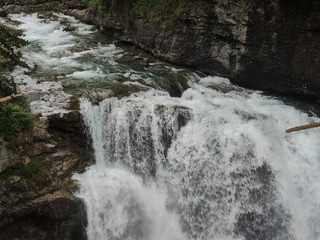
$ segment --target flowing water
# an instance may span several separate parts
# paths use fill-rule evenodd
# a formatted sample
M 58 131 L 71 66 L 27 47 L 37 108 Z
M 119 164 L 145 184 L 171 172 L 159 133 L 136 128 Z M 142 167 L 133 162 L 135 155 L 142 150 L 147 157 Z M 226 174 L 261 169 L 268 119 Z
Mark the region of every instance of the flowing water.
M 316 129 L 285 135 L 285 128 L 320 120 L 315 116 L 311 116 L 295 107 L 293 103 L 256 91 L 247 90 L 233 85 L 228 79 L 212 76 L 207 76 L 176 68 L 153 59 L 149 68 L 141 66 L 138 58 L 132 60 L 129 46 L 118 47 L 106 40 L 91 27 L 61 14 L 56 14 L 56 19 L 43 21 L 32 15 L 10 15 L 11 20 L 20 21 L 19 27 L 26 30 L 26 38 L 33 44 L 24 50 L 27 59 L 38 63 L 38 68 L 34 76 L 56 75 L 58 80 L 62 81 L 70 91 L 94 92 L 98 89 L 112 89 L 111 85 L 116 82 L 139 85 L 144 87 L 120 98 L 110 97 L 94 104 L 87 98 L 81 98 L 81 111 L 94 151 L 96 163 L 84 173 L 75 175 L 81 186 L 77 195 L 85 200 L 88 220 L 87 232 L 89 240 L 274 240 L 320 240 L 320 234 L 320 130 Z M 189 87 L 181 94 L 172 94 L 172 88 L 182 91 L 184 81 Z M 72 32 L 62 31 L 66 22 L 76 29 Z M 175 88 L 170 82 L 179 83 Z

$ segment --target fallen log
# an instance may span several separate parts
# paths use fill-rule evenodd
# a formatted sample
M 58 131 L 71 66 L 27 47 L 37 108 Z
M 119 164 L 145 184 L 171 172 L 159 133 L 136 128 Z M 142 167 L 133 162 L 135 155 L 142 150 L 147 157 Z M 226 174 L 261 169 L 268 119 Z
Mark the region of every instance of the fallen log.
M 12 97 L 10 96 L 6 96 L 8 97 L 0 98 L 0 103 L 6 102 L 12 99 Z
M 295 131 L 299 131 L 311 128 L 320 127 L 320 122 L 317 122 L 313 123 L 305 125 L 299 126 L 292 128 L 287 129 L 286 132 L 287 133 L 293 132 Z

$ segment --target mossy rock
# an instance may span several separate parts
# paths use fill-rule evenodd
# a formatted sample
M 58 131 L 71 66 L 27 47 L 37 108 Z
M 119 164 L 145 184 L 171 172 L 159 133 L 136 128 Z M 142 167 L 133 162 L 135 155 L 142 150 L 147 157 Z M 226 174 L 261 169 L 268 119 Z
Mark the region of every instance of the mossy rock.
M 130 96 L 132 94 L 136 92 L 149 90 L 149 87 L 143 85 L 139 86 L 134 84 L 114 83 L 110 88 L 110 89 L 112 92 L 112 96 L 117 98 L 120 99 L 124 97 Z
M 16 104 L 12 103 L 0 103 L 0 133 L 4 138 L 5 140 L 10 141 L 16 137 L 17 137 L 20 132 L 28 129 L 32 126 L 33 120 L 33 115 L 26 109 Z
M 65 178 L 62 183 L 62 188 L 67 191 L 73 193 L 71 192 L 75 192 L 79 190 L 79 185 L 77 181 L 68 177 L 69 178 Z

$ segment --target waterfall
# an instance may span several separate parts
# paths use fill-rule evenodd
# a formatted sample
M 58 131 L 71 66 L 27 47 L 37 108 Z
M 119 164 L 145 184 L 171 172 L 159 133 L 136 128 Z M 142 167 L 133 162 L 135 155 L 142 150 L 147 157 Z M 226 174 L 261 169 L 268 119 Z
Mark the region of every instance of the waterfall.
M 307 131 L 296 134 L 286 135 L 284 131 L 287 127 L 318 120 L 278 100 L 260 93 L 233 86 L 227 79 L 215 77 L 198 78 L 198 83 L 190 83 L 191 87 L 179 98 L 170 97 L 166 92 L 152 90 L 136 93 L 122 99 L 112 98 L 106 99 L 96 106 L 83 98 L 81 102 L 81 111 L 95 150 L 96 164 L 83 174 L 74 176 L 81 184 L 80 197 L 85 198 L 88 214 L 88 239 L 195 239 L 230 239 L 263 240 L 319 239 L 320 219 L 319 189 L 320 175 L 320 154 L 318 148 L 320 142 L 317 131 Z
M 89 221 L 88 228 L 89 239 L 156 239 L 160 240 L 173 239 L 187 239 L 181 230 L 178 215 L 167 208 L 168 193 L 165 188 L 160 189 L 155 181 L 157 172 L 164 166 L 169 145 L 178 130 L 190 116 L 189 109 L 175 105 L 171 106 L 161 104 L 148 105 L 148 96 L 156 98 L 170 98 L 168 94 L 153 90 L 138 97 L 138 101 L 132 101 L 127 98 L 120 100 L 114 98 L 106 99 L 97 106 L 92 105 L 87 99 L 81 99 L 81 111 L 89 132 L 95 152 L 96 165 L 91 168 L 85 173 L 76 177 L 82 183 L 82 190 L 79 196 L 83 197 L 86 201 Z
M 82 173 L 74 176 L 80 183 L 80 190 L 77 195 L 85 200 L 88 219 L 87 233 L 90 240 L 306 240 L 320 240 L 320 139 L 319 128 L 285 135 L 287 128 L 320 120 L 297 109 L 292 104 L 260 92 L 248 90 L 232 85 L 228 79 L 210 76 L 202 77 L 185 69 L 178 69 L 159 60 L 151 59 L 147 69 L 140 60 L 147 56 L 137 49 L 115 45 L 92 26 L 81 23 L 72 17 L 54 12 L 51 19 L 38 19 L 36 14 L 11 14 L 9 24 L 19 25 L 25 32 L 25 37 L 31 44 L 22 50 L 24 58 L 37 64 L 38 68 L 32 75 L 42 81 L 43 77 L 52 76 L 62 83 L 68 91 L 93 92 L 105 97 L 118 86 L 124 87 L 130 92 L 149 89 L 120 99 L 108 98 L 95 105 L 85 98 L 81 100 L 81 113 L 95 156 L 95 164 Z M 188 83 L 190 87 L 178 98 L 185 87 L 187 74 L 191 74 Z M 65 31 L 66 27 L 73 27 L 76 31 Z M 171 95 L 161 89 L 171 91 Z

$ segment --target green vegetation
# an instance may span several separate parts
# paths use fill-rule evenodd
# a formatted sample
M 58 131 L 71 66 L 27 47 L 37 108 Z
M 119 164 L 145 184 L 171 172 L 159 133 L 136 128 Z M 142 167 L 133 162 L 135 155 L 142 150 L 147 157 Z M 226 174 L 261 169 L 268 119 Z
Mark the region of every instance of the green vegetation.
M 26 191 L 29 190 L 29 186 L 27 182 L 25 180 L 21 179 L 20 178 L 19 182 L 17 182 L 14 186 L 18 189 L 22 191 Z
M 7 77 L 3 75 L 0 75 L 0 98 L 3 94 L 3 96 L 7 96 L 12 94 L 16 94 L 17 92 L 16 85 L 13 80 L 12 78 Z
M 5 140 L 9 141 L 13 139 L 15 137 L 22 131 L 27 129 L 31 127 L 33 121 L 33 117 L 31 113 L 29 111 L 18 105 L 13 103 L 0 103 L 0 133 L 4 138 Z
M 0 134 L 5 140 L 9 141 L 16 137 L 20 132 L 29 128 L 32 124 L 32 115 L 25 106 L 25 104 L 20 102 L 22 100 L 17 99 L 18 104 L 5 102 L 6 103 L 0 103 Z M 25 66 L 26 64 L 20 60 L 20 56 L 16 53 L 16 49 L 23 46 L 27 44 L 28 42 L 21 38 L 22 34 L 22 30 L 16 30 L 1 24 L 0 25 L 0 60 L 4 61 L 11 65 L 19 64 Z M 2 97 L 17 93 L 17 89 L 13 79 L 2 74 L 0 76 L 0 97 Z
M 26 178 L 30 178 L 35 174 L 39 172 L 40 163 L 39 161 L 39 157 L 31 157 L 31 162 L 26 165 L 25 165 L 19 169 L 20 175 Z
M 16 52 L 17 48 L 19 48 L 28 44 L 27 40 L 22 39 L 23 34 L 22 30 L 17 30 L 6 26 L 2 24 L 0 24 L 0 55 L 4 61 L 5 61 L 13 65 L 19 64 L 25 66 L 26 64 L 20 60 L 20 55 Z
M 82 0 L 90 6 L 97 6 L 100 12 L 106 14 L 116 11 L 121 12 L 125 15 L 134 16 L 138 16 L 145 17 L 152 21 L 161 21 L 166 18 L 179 15 L 183 12 L 189 9 L 191 5 L 195 0 L 148 0 L 144 1 L 140 0 Z
M 19 191 L 32 191 L 37 192 L 44 187 L 46 187 L 50 185 L 51 181 L 48 171 L 50 171 L 44 167 L 43 163 L 45 156 L 43 155 L 39 155 L 41 156 L 32 156 L 30 157 L 31 161 L 27 164 L 16 169 L 10 170 L 6 173 L 1 173 L 0 176 L 0 180 L 2 175 L 6 176 L 11 175 L 17 175 L 21 177 L 21 178 L 18 182 L 14 184 L 14 187 Z

